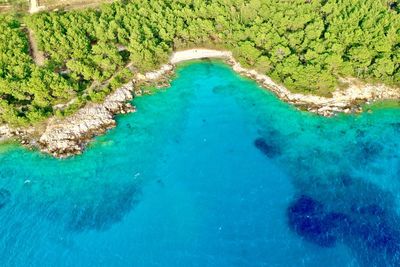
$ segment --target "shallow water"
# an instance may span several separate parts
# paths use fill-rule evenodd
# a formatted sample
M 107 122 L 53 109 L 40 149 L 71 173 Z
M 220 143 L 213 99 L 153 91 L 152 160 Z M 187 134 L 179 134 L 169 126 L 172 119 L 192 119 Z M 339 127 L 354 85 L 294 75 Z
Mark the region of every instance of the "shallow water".
M 398 266 L 400 262 L 399 194 L 400 190 L 400 110 L 395 108 L 378 109 L 360 115 L 325 118 L 295 110 L 252 82 L 236 75 L 224 64 L 212 60 L 181 65 L 171 88 L 153 95 L 134 99 L 138 113 L 118 117 L 118 127 L 96 140 L 83 155 L 65 160 L 58 160 L 12 145 L 2 145 L 0 156 L 0 266 Z

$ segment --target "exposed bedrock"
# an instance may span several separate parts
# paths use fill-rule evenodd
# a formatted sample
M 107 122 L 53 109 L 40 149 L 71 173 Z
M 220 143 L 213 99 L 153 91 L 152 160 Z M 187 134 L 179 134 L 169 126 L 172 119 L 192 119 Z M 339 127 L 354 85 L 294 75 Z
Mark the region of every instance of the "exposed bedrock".
M 38 145 L 41 150 L 57 157 L 64 157 L 81 153 L 88 142 L 96 135 L 102 134 L 107 130 L 115 126 L 115 122 L 114 115 L 116 114 L 133 112 L 135 109 L 128 101 L 132 99 L 133 83 L 131 82 L 117 90 L 106 98 L 104 102 L 100 104 L 90 104 L 81 109 L 72 116 L 62 119 L 51 119 L 48 124 L 44 132 L 40 137 L 38 141 Z

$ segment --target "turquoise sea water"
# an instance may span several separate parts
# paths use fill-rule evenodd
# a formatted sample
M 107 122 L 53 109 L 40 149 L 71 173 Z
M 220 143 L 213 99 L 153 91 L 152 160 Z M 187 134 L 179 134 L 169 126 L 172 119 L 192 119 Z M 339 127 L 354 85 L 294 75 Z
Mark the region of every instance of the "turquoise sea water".
M 228 266 L 400 266 L 400 149 L 400 110 L 395 108 L 378 109 L 359 115 L 324 118 L 294 109 L 254 83 L 235 74 L 225 65 L 212 60 L 181 65 L 170 88 L 156 94 L 134 99 L 137 113 L 118 117 L 118 127 L 95 140 L 83 155 L 65 160 L 59 160 L 13 145 L 0 146 L 0 266 Z

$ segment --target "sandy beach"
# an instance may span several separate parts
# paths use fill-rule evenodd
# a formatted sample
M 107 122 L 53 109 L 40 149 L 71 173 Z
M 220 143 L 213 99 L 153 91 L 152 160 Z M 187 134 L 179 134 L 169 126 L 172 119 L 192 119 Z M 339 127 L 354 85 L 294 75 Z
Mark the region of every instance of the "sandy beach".
M 209 58 L 221 58 L 228 59 L 232 58 L 232 53 L 228 51 L 223 51 L 207 49 L 188 49 L 190 50 L 177 51 L 173 53 L 170 59 L 170 63 L 172 64 L 176 64 L 185 61 L 200 59 Z

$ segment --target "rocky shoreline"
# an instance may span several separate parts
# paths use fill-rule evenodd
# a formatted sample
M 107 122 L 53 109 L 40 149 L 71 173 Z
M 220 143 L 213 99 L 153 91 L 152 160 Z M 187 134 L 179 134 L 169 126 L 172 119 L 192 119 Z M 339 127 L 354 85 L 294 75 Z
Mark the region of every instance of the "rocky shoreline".
M 59 158 L 63 158 L 81 153 L 94 136 L 102 134 L 116 125 L 115 115 L 134 112 L 135 108 L 129 102 L 134 96 L 142 93 L 139 88 L 135 88 L 135 83 L 152 82 L 170 77 L 177 63 L 188 60 L 210 58 L 222 58 L 239 74 L 255 80 L 262 86 L 275 93 L 280 99 L 303 109 L 325 116 L 332 116 L 337 113 L 342 112 L 346 113 L 361 112 L 360 104 L 382 99 L 400 99 L 400 90 L 382 85 L 357 85 L 353 80 L 347 80 L 349 87 L 345 90 L 338 90 L 334 92 L 332 98 L 292 93 L 286 88 L 274 82 L 270 77 L 242 67 L 234 58 L 231 52 L 205 49 L 191 49 L 175 52 L 172 56 L 169 63 L 162 66 L 159 70 L 142 74 L 137 74 L 134 80 L 128 83 L 107 96 L 103 103 L 99 104 L 93 103 L 88 104 L 69 117 L 60 119 L 55 117 L 51 118 L 41 126 L 19 129 L 13 129 L 6 125 L 0 126 L 0 141 L 14 138 L 30 148 L 36 148 L 43 152 Z
M 280 99 L 297 107 L 326 117 L 330 117 L 340 113 L 357 113 L 362 112 L 362 105 L 379 100 L 400 99 L 400 89 L 392 88 L 381 84 L 377 85 L 367 84 L 360 84 L 360 82 L 354 79 L 342 79 L 343 83 L 348 85 L 347 89 L 343 90 L 337 90 L 332 93 L 332 97 L 325 97 L 313 95 L 306 95 L 298 93 L 293 93 L 283 86 L 276 83 L 269 77 L 258 73 L 257 71 L 244 68 L 232 57 L 231 57 L 226 60 L 232 67 L 234 71 L 242 75 L 257 81 L 260 85 L 276 94 Z
M 85 106 L 72 115 L 64 118 L 53 117 L 41 124 L 34 127 L 20 128 L 12 128 L 7 125 L 0 125 L 0 143 L 12 139 L 16 140 L 26 147 L 40 150 L 41 152 L 46 153 L 58 158 L 65 158 L 82 153 L 89 142 L 96 136 L 103 134 L 108 130 L 116 126 L 115 115 L 135 112 L 137 110 L 129 102 L 135 96 L 139 96 L 143 94 L 140 88 L 134 87 L 136 83 L 165 81 L 172 73 L 174 66 L 171 64 L 166 64 L 159 70 L 143 74 L 137 74 L 134 79 L 116 90 L 106 97 L 102 103 L 90 103 Z M 163 85 L 168 84 L 164 82 Z
M 327 117 L 333 116 L 338 113 L 356 113 L 362 111 L 362 105 L 368 103 L 379 100 L 386 100 L 393 99 L 400 100 L 400 88 L 394 88 L 386 86 L 382 84 L 366 84 L 354 79 L 342 79 L 341 82 L 348 85 L 347 89 L 343 90 L 338 89 L 332 93 L 332 97 L 325 97 L 313 95 L 308 95 L 297 93 L 293 93 L 283 86 L 273 81 L 269 76 L 261 74 L 256 71 L 242 67 L 240 63 L 235 59 L 230 51 L 224 51 L 205 49 L 192 49 L 173 53 L 170 61 L 172 65 L 184 61 L 205 58 L 220 58 L 225 60 L 232 68 L 236 73 L 254 80 L 261 86 L 273 92 L 282 100 L 302 109 Z
M 0 126 L 0 141 L 13 138 L 18 140 L 24 145 L 30 148 L 36 148 L 45 153 L 53 155 L 54 157 L 63 158 L 81 153 L 94 136 L 102 134 L 109 129 L 114 127 L 116 123 L 114 119 L 114 114 L 134 112 L 135 108 L 128 102 L 132 97 L 133 83 L 131 82 L 117 90 L 107 97 L 103 103 L 99 104 L 90 103 L 72 115 L 62 119 L 54 117 L 49 119 L 44 125 L 20 129 L 13 129 L 7 126 Z

